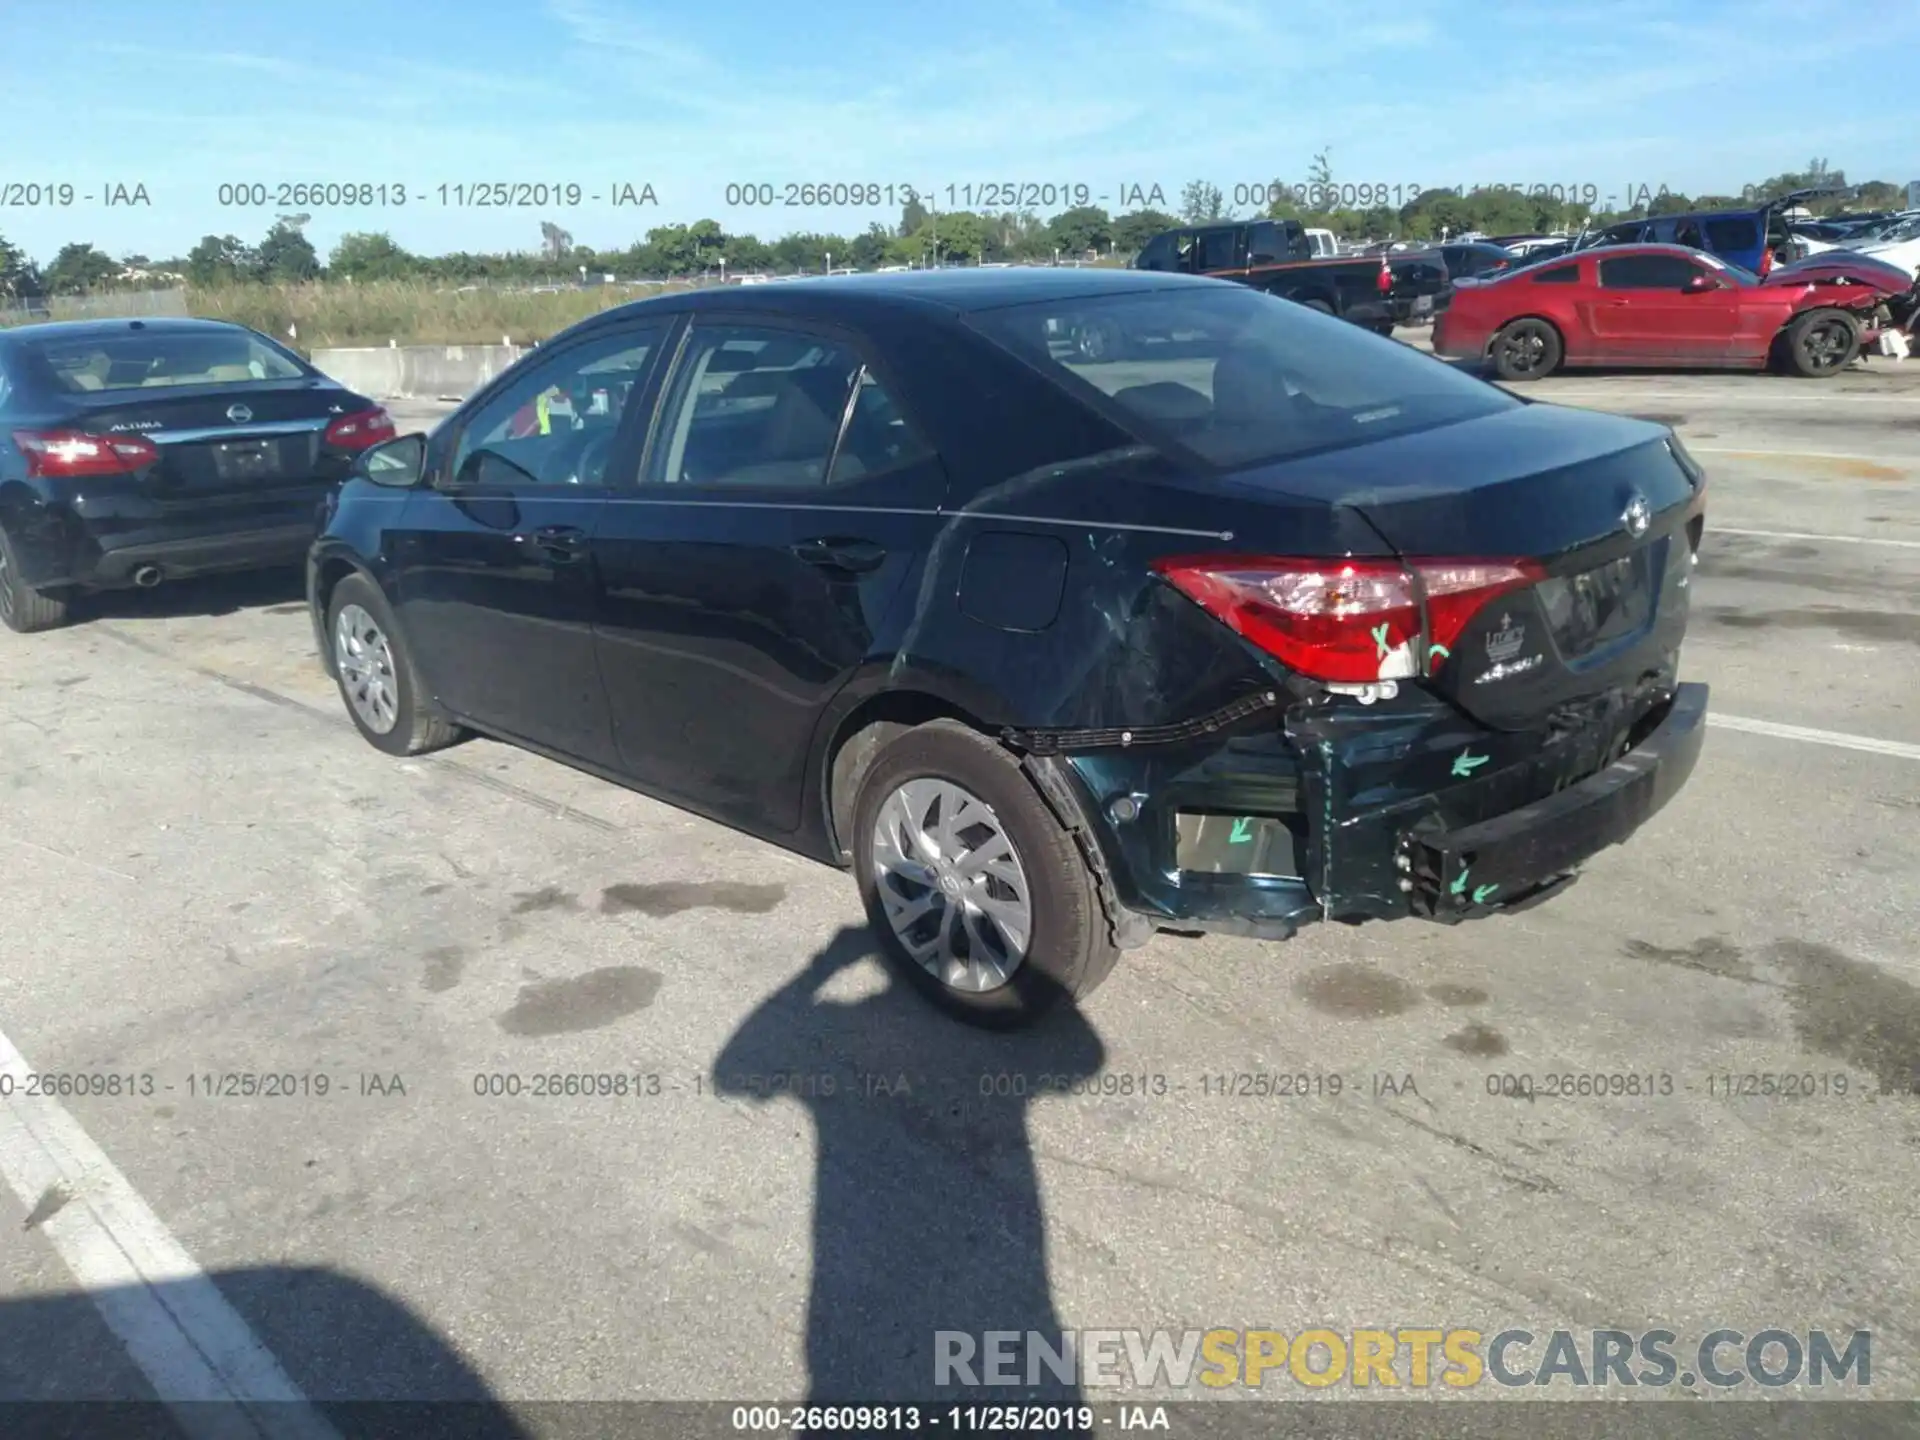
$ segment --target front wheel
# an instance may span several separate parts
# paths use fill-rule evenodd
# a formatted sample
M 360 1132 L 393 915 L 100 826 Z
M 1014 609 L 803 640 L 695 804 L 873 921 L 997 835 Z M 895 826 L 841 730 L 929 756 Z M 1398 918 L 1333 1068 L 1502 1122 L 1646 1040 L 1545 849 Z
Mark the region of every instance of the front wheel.
M 855 803 L 855 872 L 870 922 L 896 972 L 948 1013 L 970 1024 L 1001 1030 L 1032 1024 L 1057 1004 L 1086 997 L 1110 972 L 1118 956 L 1088 868 L 1072 835 L 1061 825 L 1008 751 L 956 721 L 935 721 L 899 736 L 879 754 L 863 780 Z
M 1511 382 L 1536 380 L 1550 374 L 1559 367 L 1564 354 L 1563 343 L 1557 330 L 1546 321 L 1528 318 L 1511 322 L 1496 333 L 1489 350 L 1494 372 L 1500 379 Z
M 11 537 L 0 527 L 0 623 L 18 633 L 33 633 L 56 628 L 67 620 L 69 604 L 64 598 L 37 590 L 26 584 L 21 575 Z
M 370 744 L 390 755 L 409 756 L 443 748 L 460 738 L 460 730 L 432 711 L 417 677 L 417 670 L 398 632 L 390 606 L 377 586 L 357 573 L 341 580 L 328 600 L 329 661 L 343 700 L 356 727 Z
M 1861 347 L 1860 330 L 1854 318 L 1841 310 L 1812 310 L 1795 318 L 1786 329 L 1784 340 L 1786 358 L 1796 374 L 1806 378 L 1828 378 L 1844 369 L 1859 355 Z

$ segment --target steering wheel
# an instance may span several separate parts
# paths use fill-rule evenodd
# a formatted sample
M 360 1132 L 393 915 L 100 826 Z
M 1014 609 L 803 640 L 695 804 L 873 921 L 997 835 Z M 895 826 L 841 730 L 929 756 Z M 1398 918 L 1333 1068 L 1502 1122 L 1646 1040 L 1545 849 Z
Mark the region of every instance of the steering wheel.
M 615 435 L 614 427 L 607 426 L 581 432 L 575 436 L 552 457 L 550 473 L 559 477 L 559 483 L 594 486 L 603 485 Z

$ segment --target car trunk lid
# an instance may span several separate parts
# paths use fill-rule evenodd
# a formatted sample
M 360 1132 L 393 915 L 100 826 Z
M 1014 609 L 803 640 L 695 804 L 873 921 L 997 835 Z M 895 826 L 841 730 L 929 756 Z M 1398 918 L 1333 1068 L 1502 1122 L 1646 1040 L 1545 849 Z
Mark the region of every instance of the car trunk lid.
M 1534 729 L 1579 706 L 1642 687 L 1648 676 L 1671 664 L 1684 630 L 1690 577 L 1702 523 L 1698 474 L 1663 426 L 1539 403 L 1485 417 L 1243 472 L 1232 479 L 1233 486 L 1321 501 L 1356 511 L 1427 584 L 1427 630 L 1415 649 L 1414 674 L 1486 725 L 1507 730 Z M 1515 561 L 1524 573 L 1500 588 L 1447 601 L 1441 591 L 1469 560 L 1486 572 Z
M 162 499 L 198 504 L 216 496 L 259 501 L 294 493 L 306 493 L 344 477 L 351 457 L 333 454 L 322 442 L 327 424 L 367 405 L 329 381 L 290 381 L 103 391 L 76 398 L 77 422 L 96 434 L 141 436 L 157 445 L 161 459 L 145 478 Z

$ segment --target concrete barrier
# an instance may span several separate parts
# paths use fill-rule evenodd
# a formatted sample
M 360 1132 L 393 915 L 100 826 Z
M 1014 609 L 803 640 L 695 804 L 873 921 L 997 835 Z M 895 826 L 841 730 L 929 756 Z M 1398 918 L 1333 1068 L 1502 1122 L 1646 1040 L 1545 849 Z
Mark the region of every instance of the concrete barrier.
M 526 352 L 522 346 L 480 345 L 476 346 L 416 346 L 325 348 L 313 350 L 310 361 L 321 371 L 350 388 L 375 399 L 462 399 L 503 371 Z

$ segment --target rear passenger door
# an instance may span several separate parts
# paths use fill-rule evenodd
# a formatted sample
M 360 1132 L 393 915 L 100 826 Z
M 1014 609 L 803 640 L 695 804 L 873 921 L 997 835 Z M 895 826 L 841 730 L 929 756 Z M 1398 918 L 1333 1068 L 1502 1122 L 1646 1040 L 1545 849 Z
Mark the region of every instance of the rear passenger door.
M 595 636 L 623 770 L 646 787 L 751 830 L 789 834 L 800 822 L 805 767 L 816 721 L 862 662 L 937 531 L 947 477 L 920 429 L 898 408 L 883 364 L 856 334 L 772 317 L 729 315 L 723 323 L 694 323 L 680 347 L 641 467 L 609 502 L 595 545 L 604 587 Z

